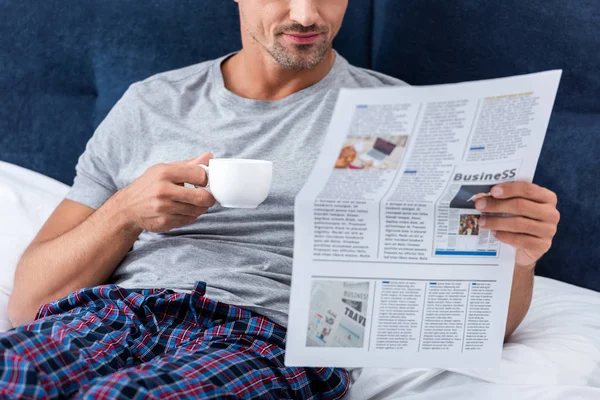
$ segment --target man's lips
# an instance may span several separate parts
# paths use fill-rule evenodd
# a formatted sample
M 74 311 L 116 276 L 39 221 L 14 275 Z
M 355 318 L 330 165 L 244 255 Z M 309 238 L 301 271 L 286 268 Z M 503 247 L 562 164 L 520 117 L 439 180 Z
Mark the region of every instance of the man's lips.
M 307 44 L 312 43 L 318 40 L 323 33 L 300 33 L 292 32 L 290 33 L 283 33 L 283 36 L 289 40 L 295 43 L 302 44 Z

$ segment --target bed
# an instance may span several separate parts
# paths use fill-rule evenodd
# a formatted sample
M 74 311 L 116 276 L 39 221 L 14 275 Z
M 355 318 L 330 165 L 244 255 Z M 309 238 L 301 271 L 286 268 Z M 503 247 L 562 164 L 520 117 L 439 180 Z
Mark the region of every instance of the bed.
M 600 92 L 600 3 L 596 0 L 565 1 L 561 0 L 462 0 L 448 3 L 434 0 L 350 0 L 346 18 L 333 47 L 353 64 L 391 75 L 415 85 L 443 83 L 498 77 L 561 68 L 564 72 L 534 181 L 557 192 L 562 219 L 551 251 L 539 262 L 532 306 L 524 321 L 505 346 L 500 368 L 460 370 L 420 369 L 366 369 L 354 371 L 355 384 L 347 396 L 348 400 L 405 398 L 412 399 L 600 399 L 600 206 L 599 164 Z M 5 306 L 12 287 L 12 278 L 19 256 L 72 183 L 75 163 L 95 129 L 130 84 L 158 73 L 222 56 L 239 48 L 239 19 L 234 1 L 163 0 L 147 1 L 0 0 L 0 12 L 5 18 L 0 31 L 0 228 L 0 330 L 9 329 Z
M 500 367 L 491 369 L 468 369 L 446 370 L 430 368 L 397 369 L 381 368 L 368 368 L 353 371 L 354 384 L 346 398 L 350 400 L 407 398 L 412 399 L 462 399 L 466 398 L 507 399 L 600 399 L 600 293 L 544 277 L 536 277 L 534 293 L 531 309 L 521 325 L 505 345 Z M 13 229 L 0 231 L 0 332 L 10 328 L 6 308 L 15 268 L 21 253 L 40 228 L 45 220 L 66 194 L 68 186 L 49 177 L 15 165 L 0 161 L 0 220 Z

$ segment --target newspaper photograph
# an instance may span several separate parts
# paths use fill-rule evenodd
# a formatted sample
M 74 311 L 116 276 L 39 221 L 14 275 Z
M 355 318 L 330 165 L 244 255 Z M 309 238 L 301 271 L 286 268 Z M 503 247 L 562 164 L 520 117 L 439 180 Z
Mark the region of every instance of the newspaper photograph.
M 309 323 L 307 333 L 307 346 L 316 347 L 363 347 L 364 341 L 364 330 L 366 325 L 369 288 L 370 283 L 362 281 L 320 280 L 314 280 L 312 283 L 309 313 Z
M 505 78 L 443 85 L 341 90 L 316 165 L 295 201 L 294 259 L 285 361 L 287 366 L 322 367 L 437 367 L 444 368 L 492 367 L 500 361 L 510 297 L 516 250 L 496 239 L 493 232 L 481 226 L 482 214 L 474 204 L 489 195 L 496 184 L 517 181 L 532 181 L 550 117 L 562 71 L 556 70 Z
M 335 164 L 335 169 L 367 169 L 390 170 L 398 170 L 407 141 L 408 135 L 402 136 L 370 137 L 348 137 L 344 143 L 339 156 Z

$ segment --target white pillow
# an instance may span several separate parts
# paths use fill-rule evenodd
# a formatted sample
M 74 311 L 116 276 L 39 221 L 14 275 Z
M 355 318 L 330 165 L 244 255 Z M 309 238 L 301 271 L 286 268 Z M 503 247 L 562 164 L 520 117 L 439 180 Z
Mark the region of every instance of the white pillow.
M 12 291 L 15 268 L 23 252 L 35 236 L 51 213 L 61 201 L 67 193 L 69 186 L 48 177 L 15 165 L 0 161 L 0 332 L 11 328 L 7 314 L 7 304 L 9 295 Z

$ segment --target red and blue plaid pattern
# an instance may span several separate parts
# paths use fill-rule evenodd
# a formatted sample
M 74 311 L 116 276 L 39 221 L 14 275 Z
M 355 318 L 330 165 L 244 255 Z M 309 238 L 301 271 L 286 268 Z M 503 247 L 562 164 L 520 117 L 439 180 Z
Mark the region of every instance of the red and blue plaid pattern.
M 112 284 L 79 290 L 60 300 L 43 306 L 38 313 L 36 321 L 0 335 L 0 398 L 16 399 L 21 398 L 47 399 L 70 397 L 88 399 L 124 398 L 133 399 L 339 399 L 346 393 L 350 384 L 349 373 L 343 369 L 323 368 L 293 368 L 284 366 L 285 329 L 263 317 L 238 307 L 204 298 L 205 284 L 200 281 L 190 295 L 162 289 L 127 290 Z

